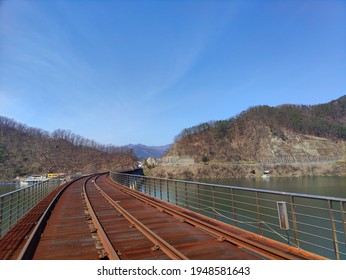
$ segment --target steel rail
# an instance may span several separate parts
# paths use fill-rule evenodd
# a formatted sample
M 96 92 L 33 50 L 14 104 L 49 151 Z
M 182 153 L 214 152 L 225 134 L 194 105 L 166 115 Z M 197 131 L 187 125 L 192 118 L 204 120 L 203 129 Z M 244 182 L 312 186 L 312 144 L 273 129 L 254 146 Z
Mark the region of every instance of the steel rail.
M 163 252 L 169 257 L 174 260 L 188 260 L 188 258 L 182 253 L 163 239 L 151 230 L 132 215 L 111 198 L 111 197 L 100 188 L 96 182 L 96 178 L 94 181 L 94 186 L 107 201 L 135 227 L 154 244 L 153 249 L 159 249 Z
M 83 194 L 84 198 L 88 211 L 93 223 L 101 242 L 106 253 L 108 258 L 112 260 L 120 260 L 120 258 L 116 252 L 107 235 L 100 223 L 92 206 L 88 195 L 86 190 L 86 186 L 87 182 L 93 178 L 94 178 L 94 182 L 99 175 L 97 176 L 91 176 L 84 182 L 83 187 Z
M 248 250 L 270 259 L 302 259 L 302 257 L 290 252 L 284 252 L 280 250 L 274 248 L 242 237 L 234 234 L 228 231 L 212 225 L 201 220 L 182 213 L 178 211 L 174 210 L 167 206 L 161 203 L 146 195 L 141 194 L 131 189 L 121 186 L 115 182 L 107 176 L 106 180 L 111 185 L 120 189 L 124 192 L 140 200 L 151 205 L 156 208 L 180 219 L 215 236 L 218 236 L 219 240 L 225 240 L 239 247 L 245 248 Z M 318 258 L 324 258 L 319 256 L 318 256 Z

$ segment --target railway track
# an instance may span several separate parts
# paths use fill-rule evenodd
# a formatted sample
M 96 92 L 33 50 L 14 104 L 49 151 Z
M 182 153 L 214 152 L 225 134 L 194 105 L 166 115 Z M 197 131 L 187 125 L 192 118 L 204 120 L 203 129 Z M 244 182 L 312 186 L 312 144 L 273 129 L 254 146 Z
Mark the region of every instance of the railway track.
M 19 255 L 24 251 L 28 253 L 30 249 L 23 249 L 24 246 L 31 247 L 36 247 L 32 245 L 27 245 L 35 239 L 35 232 L 37 237 L 41 231 L 38 225 L 44 225 L 44 219 L 41 217 L 46 215 L 46 220 L 50 212 L 48 209 L 52 209 L 54 206 L 54 201 L 57 202 L 60 196 L 64 191 L 70 185 L 74 183 L 74 181 L 71 181 L 60 186 L 54 190 L 44 198 L 28 213 L 21 219 L 18 222 L 7 234 L 0 239 L 0 259 L 15 259 L 24 257 Z M 42 220 L 40 223 L 40 219 Z
M 258 259 L 258 257 L 242 250 L 231 244 L 222 244 L 218 239 L 195 227 L 181 221 L 181 220 L 156 208 L 149 204 L 134 198 L 120 189 L 116 188 L 107 181 L 105 175 L 98 176 L 91 180 L 91 184 L 86 184 L 86 195 L 90 201 L 90 205 L 94 205 L 93 209 L 98 218 L 101 227 L 107 229 L 109 239 L 117 256 L 109 254 L 110 258 L 131 259 L 169 259 L 182 260 L 199 258 L 206 259 L 217 257 L 223 259 L 235 258 Z M 98 209 L 100 205 L 106 206 L 107 202 L 110 207 L 105 211 L 102 209 Z M 112 220 L 108 219 L 110 214 L 114 217 Z M 111 232 L 117 232 L 118 234 L 112 236 Z M 213 250 L 213 257 L 209 250 Z M 126 235 L 121 234 L 126 231 Z M 104 248 L 108 252 L 109 248 Z
M 148 196 L 122 186 L 115 182 L 105 173 L 88 176 L 68 185 L 60 195 L 58 200 L 51 204 L 53 209 L 48 209 L 49 215 L 43 215 L 18 256 L 18 259 L 140 259 L 173 259 L 177 260 L 198 259 L 322 259 L 320 257 L 230 226 Z
M 164 212 L 175 217 L 183 222 L 190 224 L 216 237 L 220 241 L 228 242 L 240 248 L 242 248 L 250 252 L 267 259 L 286 260 L 290 259 L 293 260 L 310 259 L 312 258 L 321 259 L 321 256 L 316 255 L 300 250 L 285 245 L 259 236 L 231 226 L 225 225 L 217 221 L 211 221 L 200 215 L 179 207 L 171 205 L 167 203 L 147 195 L 141 194 L 136 191 L 120 185 L 115 182 L 107 175 L 107 182 L 116 188 L 149 205 L 158 209 L 158 211 Z
M 164 252 L 169 258 L 176 260 L 187 260 L 188 258 L 183 254 L 159 236 L 153 231 L 141 222 L 122 207 L 121 207 L 119 203 L 114 200 L 94 182 L 96 190 L 107 200 L 107 202 L 111 205 L 126 219 L 130 222 L 129 223 L 139 231 L 153 243 L 152 249 L 156 250 L 160 250 Z

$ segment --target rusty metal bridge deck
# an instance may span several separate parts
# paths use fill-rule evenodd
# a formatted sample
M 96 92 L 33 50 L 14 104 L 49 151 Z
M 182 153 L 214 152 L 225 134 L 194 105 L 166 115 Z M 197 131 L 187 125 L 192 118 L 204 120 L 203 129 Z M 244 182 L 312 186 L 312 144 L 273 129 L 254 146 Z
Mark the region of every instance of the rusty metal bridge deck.
M 108 174 L 95 174 L 78 179 L 61 186 L 43 200 L 0 240 L 0 259 L 46 259 L 63 260 L 76 259 L 80 260 L 97 259 L 118 259 L 127 260 L 190 259 L 200 260 L 205 259 L 253 259 L 325 259 L 322 257 L 232 226 L 148 196 L 115 183 Z

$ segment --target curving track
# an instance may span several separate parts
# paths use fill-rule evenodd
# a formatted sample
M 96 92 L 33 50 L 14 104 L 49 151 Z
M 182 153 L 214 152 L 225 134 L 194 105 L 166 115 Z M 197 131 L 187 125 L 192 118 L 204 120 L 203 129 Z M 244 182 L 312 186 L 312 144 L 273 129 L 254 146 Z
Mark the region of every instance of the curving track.
M 59 196 L 52 212 L 49 209 L 49 215 L 43 215 L 40 222 L 36 227 L 38 234 L 33 230 L 21 252 L 17 254 L 19 259 L 122 259 L 126 260 L 165 259 L 312 259 L 320 259 L 320 257 L 233 227 L 167 203 L 121 186 L 111 180 L 107 173 L 88 176 L 75 181 L 67 186 Z

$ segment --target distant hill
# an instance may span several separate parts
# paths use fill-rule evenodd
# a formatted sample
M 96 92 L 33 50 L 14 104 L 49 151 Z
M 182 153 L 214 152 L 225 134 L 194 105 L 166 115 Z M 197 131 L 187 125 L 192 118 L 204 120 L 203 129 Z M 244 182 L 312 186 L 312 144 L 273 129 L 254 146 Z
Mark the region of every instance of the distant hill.
M 150 157 L 153 158 L 159 158 L 165 155 L 171 147 L 172 145 L 170 144 L 162 146 L 148 146 L 140 144 L 135 145 L 131 144 L 124 146 L 126 147 L 133 150 L 134 154 L 136 155 L 138 159 L 145 159 Z
M 38 174 L 62 172 L 64 173 L 85 172 L 85 173 L 103 171 L 120 168 L 123 166 L 133 166 L 135 161 L 135 157 L 131 151 L 125 147 L 118 147 L 110 145 L 101 145 L 92 140 L 84 138 L 69 131 L 60 129 L 50 133 L 40 129 L 28 127 L 11 119 L 0 116 L 0 180 L 8 180 L 20 176 L 32 174 Z
M 288 162 L 317 161 L 345 157 L 346 153 L 346 95 L 338 99 L 325 104 L 313 105 L 284 105 L 276 107 L 264 106 L 252 107 L 233 118 L 200 124 L 183 130 L 175 139 L 175 143 L 167 154 L 171 156 L 186 156 L 193 157 L 196 162 L 208 161 L 225 162 Z

